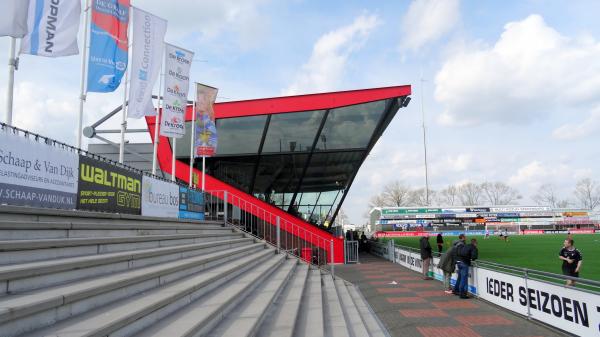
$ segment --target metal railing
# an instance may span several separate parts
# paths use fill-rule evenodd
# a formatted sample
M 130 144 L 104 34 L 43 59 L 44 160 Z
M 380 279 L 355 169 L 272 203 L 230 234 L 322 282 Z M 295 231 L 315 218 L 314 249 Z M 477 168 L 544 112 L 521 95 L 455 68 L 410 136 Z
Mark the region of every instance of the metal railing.
M 358 263 L 359 261 L 359 241 L 347 241 L 349 240 L 345 241 L 345 263 L 350 264 Z
M 577 281 L 576 289 L 593 293 L 600 294 L 600 281 L 568 276 L 539 270 L 513 266 L 507 265 L 485 260 L 477 260 L 473 262 L 473 266 L 487 269 L 533 280 L 556 284 L 565 284 L 567 280 Z M 415 248 L 401 245 L 393 245 L 395 247 L 408 251 L 419 254 L 420 250 Z M 376 244 L 388 247 L 387 243 L 381 242 Z M 438 254 L 434 253 L 434 257 L 438 257 Z
M 250 202 L 238 195 L 227 191 L 217 190 L 219 191 L 205 191 L 205 219 L 223 221 L 255 237 L 276 248 L 278 253 L 282 252 L 293 255 L 312 265 L 320 267 L 330 263 L 332 276 L 334 276 L 334 243 L 332 238 L 319 235 L 303 227 L 285 219 L 256 203 Z

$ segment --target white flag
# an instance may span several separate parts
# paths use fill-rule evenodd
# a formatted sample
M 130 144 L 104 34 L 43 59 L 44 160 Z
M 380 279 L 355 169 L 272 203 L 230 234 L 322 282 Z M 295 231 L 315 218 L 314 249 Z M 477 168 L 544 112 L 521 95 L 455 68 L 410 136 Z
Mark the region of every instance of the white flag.
M 29 5 L 29 0 L 2 0 L 0 3 L 0 36 L 9 36 L 17 38 L 21 38 L 26 35 L 28 31 L 27 26 L 27 16 Z
M 189 86 L 189 76 L 191 64 L 194 54 L 193 52 L 182 49 L 166 43 L 165 50 L 165 72 L 163 102 L 163 110 L 160 129 L 160 135 L 170 137 L 180 138 L 185 135 L 185 116 Z
M 159 76 L 165 34 L 167 27 L 167 21 L 135 7 L 133 7 L 133 41 L 131 65 L 131 71 L 130 75 L 131 79 L 129 97 L 128 117 L 133 118 L 139 118 L 156 114 L 152 103 L 152 91 L 154 84 Z
M 35 55 L 50 57 L 56 57 L 74 55 L 79 53 L 77 42 L 77 37 L 79 28 L 81 9 L 81 4 L 80 0 L 30 0 L 28 20 L 28 33 L 23 39 L 21 45 L 21 53 Z

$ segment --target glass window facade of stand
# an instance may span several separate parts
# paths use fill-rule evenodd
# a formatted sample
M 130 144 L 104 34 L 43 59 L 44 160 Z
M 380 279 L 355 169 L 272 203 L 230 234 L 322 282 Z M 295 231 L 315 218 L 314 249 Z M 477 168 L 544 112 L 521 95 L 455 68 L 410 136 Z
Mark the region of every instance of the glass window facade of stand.
M 376 128 L 381 116 L 385 113 L 387 100 L 381 100 L 367 103 L 338 108 L 331 110 L 320 136 L 315 151 L 321 151 L 343 149 L 362 148 L 366 148 Z
M 382 130 L 376 130 L 379 122 L 392 119 L 397 110 L 398 106 L 388 110 L 390 100 L 383 100 L 327 110 L 307 111 L 217 119 L 217 128 L 219 136 L 217 154 L 207 159 L 207 173 L 224 182 L 306 220 L 311 223 L 323 225 L 326 221 L 330 223 L 354 176 L 362 163 L 371 140 L 381 135 Z M 177 140 L 177 159 L 189 161 L 191 121 L 186 126 L 186 136 Z M 200 169 L 202 161 L 196 160 L 195 167 Z M 383 129 L 388 124 L 382 123 Z

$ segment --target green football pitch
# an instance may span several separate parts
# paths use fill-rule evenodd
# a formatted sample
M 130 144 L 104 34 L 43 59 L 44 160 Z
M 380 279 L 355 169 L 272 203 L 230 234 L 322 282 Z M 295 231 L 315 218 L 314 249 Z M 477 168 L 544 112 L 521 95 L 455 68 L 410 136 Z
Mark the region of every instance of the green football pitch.
M 467 240 L 475 237 L 478 241 L 479 259 L 502 264 L 561 274 L 562 261 L 557 258 L 566 235 L 562 234 L 554 235 L 511 235 L 507 243 L 495 236 L 486 239 L 482 236 L 467 236 Z M 579 277 L 594 280 L 600 280 L 600 234 L 579 234 L 573 236 L 575 246 L 582 253 L 583 261 Z M 420 237 L 403 237 L 394 239 L 396 245 L 418 248 Z M 451 242 L 457 239 L 457 237 L 444 237 L 444 251 L 450 246 Z M 433 249 L 437 252 L 436 239 L 434 235 L 429 239 Z

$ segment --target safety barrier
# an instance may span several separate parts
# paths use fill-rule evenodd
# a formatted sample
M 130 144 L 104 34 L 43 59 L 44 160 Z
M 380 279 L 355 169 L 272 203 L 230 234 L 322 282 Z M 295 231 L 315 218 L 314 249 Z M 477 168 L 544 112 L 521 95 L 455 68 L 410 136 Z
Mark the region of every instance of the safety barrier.
M 485 300 L 530 319 L 535 320 L 566 332 L 581 336 L 600 336 L 600 282 L 529 269 L 509 266 L 487 261 L 477 261 L 469 271 L 469 292 L 481 299 Z M 371 251 L 376 254 L 417 272 L 422 272 L 422 260 L 418 250 L 410 247 L 395 246 L 392 239 L 385 242 L 373 243 Z M 443 273 L 437 266 L 439 262 L 439 257 L 435 256 L 429 274 L 437 280 L 443 281 Z M 568 287 L 563 284 L 569 279 L 577 281 L 577 287 Z M 452 285 L 456 280 L 456 272 L 452 276 Z
M 278 251 L 283 251 L 298 257 L 307 263 L 319 266 L 331 263 L 331 271 L 334 275 L 334 266 L 335 246 L 331 237 L 320 235 L 281 217 L 255 203 L 249 202 L 243 197 L 227 191 L 206 191 L 205 215 L 208 220 L 226 220 L 228 224 L 232 225 L 245 232 L 277 248 Z

